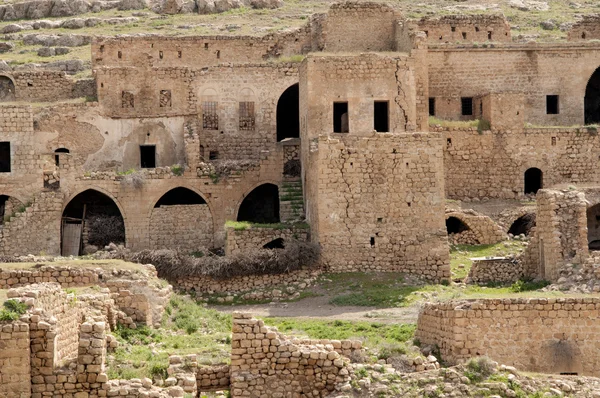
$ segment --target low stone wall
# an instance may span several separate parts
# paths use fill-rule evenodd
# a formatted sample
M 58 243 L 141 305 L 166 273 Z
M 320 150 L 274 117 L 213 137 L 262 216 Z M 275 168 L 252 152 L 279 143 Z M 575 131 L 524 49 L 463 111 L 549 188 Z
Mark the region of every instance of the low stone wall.
M 161 206 L 152 210 L 152 214 L 150 218 L 150 246 L 154 249 L 178 249 L 190 252 L 196 251 L 200 248 L 213 248 L 213 219 L 208 205 L 204 204 L 198 205 L 177 205 Z
M 31 381 L 29 324 L 25 322 L 17 321 L 10 324 L 0 322 L 0 397 L 29 397 L 31 392 Z
M 347 382 L 350 378 L 347 363 L 334 348 L 334 343 L 343 349 L 344 344 L 349 350 L 355 347 L 361 349 L 361 342 L 320 341 L 320 344 L 308 345 L 287 338 L 276 331 L 276 329 L 265 326 L 263 321 L 254 319 L 249 314 L 234 313 L 233 318 L 231 366 L 231 394 L 233 398 L 245 396 L 288 396 L 323 397 L 334 390 L 337 385 Z
M 227 256 L 240 253 L 250 249 L 260 249 L 265 245 L 277 239 L 283 239 L 284 243 L 292 239 L 302 241 L 308 240 L 308 229 L 304 228 L 292 227 L 283 229 L 273 228 L 267 228 L 253 227 L 243 230 L 236 230 L 231 227 L 226 227 L 226 234 L 225 252 Z
M 207 392 L 215 390 L 228 390 L 230 387 L 230 376 L 231 370 L 229 365 L 217 365 L 215 366 L 205 366 L 199 367 L 196 375 L 198 390 L 202 392 Z
M 225 279 L 216 279 L 204 276 L 193 276 L 171 282 L 179 289 L 189 292 L 194 292 L 198 295 L 224 294 L 228 295 L 237 294 L 242 294 L 244 299 L 253 300 L 258 300 L 276 298 L 287 298 L 306 288 L 313 283 L 322 272 L 320 269 L 304 269 L 282 274 L 268 274 L 262 275 L 242 276 Z
M 442 359 L 449 364 L 455 364 L 477 356 L 485 355 L 501 363 L 529 371 L 549 373 L 573 373 L 596 376 L 600 376 L 600 356 L 595 346 L 600 338 L 600 298 L 582 298 L 544 298 L 528 299 L 524 298 L 468 300 L 439 303 L 427 303 L 420 313 L 415 337 L 423 344 L 439 346 Z
M 467 283 L 480 284 L 495 283 L 514 283 L 524 276 L 523 268 L 520 261 L 518 259 L 510 257 L 493 257 L 491 258 L 479 258 L 473 259 L 473 263 L 469 272 L 467 279 Z

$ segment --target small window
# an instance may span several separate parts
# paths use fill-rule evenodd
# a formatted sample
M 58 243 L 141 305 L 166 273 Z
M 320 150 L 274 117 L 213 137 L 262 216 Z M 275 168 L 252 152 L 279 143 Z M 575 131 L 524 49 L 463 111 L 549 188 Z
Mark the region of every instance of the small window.
M 426 36 L 427 38 L 428 36 L 428 31 L 424 31 L 424 32 Z
M 254 106 L 254 102 L 239 102 L 239 131 L 254 131 L 255 127 L 255 119 Z
M 463 40 L 466 40 L 467 38 L 467 32 L 462 32 L 462 36 Z
M 584 32 L 582 32 L 581 38 L 584 39 L 586 39 L 586 33 Z
M 348 133 L 349 131 L 348 106 L 348 102 L 335 102 L 333 105 L 333 125 L 335 133 Z
M 455 26 L 451 26 L 451 31 L 454 32 L 456 31 L 456 27 Z
M 549 114 L 559 114 L 559 96 L 557 95 L 547 95 L 546 98 L 546 113 Z
M 218 130 L 219 123 L 217 110 L 218 108 L 218 102 L 203 102 L 203 129 L 208 130 Z
M 380 132 L 389 132 L 389 101 L 374 101 L 374 127 L 375 131 Z
M 162 59 L 163 59 L 164 56 L 163 51 L 159 51 L 159 58 Z
M 156 168 L 156 145 L 140 145 L 140 150 L 141 168 Z
M 469 116 L 473 115 L 473 98 L 471 97 L 462 97 L 461 100 L 461 114 L 464 116 Z
M 476 33 L 477 32 L 481 31 L 480 30 L 480 29 L 477 25 L 475 28 Z
M 370 240 L 370 246 L 373 247 L 375 246 L 375 237 L 371 237 Z
M 488 31 L 488 40 L 492 40 L 492 31 Z
M 122 108 L 134 108 L 134 94 L 130 92 L 126 91 L 122 91 Z
M 171 90 L 160 90 L 159 99 L 160 108 L 161 107 L 170 107 L 172 106 L 171 97 Z
M 178 51 L 178 58 L 182 58 L 182 51 Z
M 118 59 L 122 59 L 122 52 L 120 51 L 118 51 L 118 55 L 117 53 L 118 57 Z
M 218 151 L 209 151 L 209 160 L 218 160 L 219 156 L 219 155 Z
M 60 164 L 60 153 L 70 153 L 70 151 L 68 149 L 64 148 L 59 148 L 55 150 L 55 162 L 56 166 L 59 166 Z
M 430 97 L 429 100 L 429 115 L 431 116 L 435 116 L 435 97 Z
M 0 142 L 0 172 L 4 173 L 11 172 L 11 159 L 10 146 L 10 142 Z

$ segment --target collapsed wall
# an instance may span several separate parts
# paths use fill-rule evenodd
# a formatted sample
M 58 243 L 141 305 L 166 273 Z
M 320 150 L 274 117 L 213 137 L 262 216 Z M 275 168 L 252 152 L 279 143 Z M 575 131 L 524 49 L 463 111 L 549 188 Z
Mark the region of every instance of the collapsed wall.
M 575 374 L 596 376 L 600 375 L 600 358 L 597 354 L 596 343 L 600 337 L 600 329 L 598 321 L 600 317 L 600 298 L 512 298 L 510 299 L 488 299 L 453 301 L 442 303 L 427 303 L 420 314 L 417 326 L 416 337 L 422 344 L 437 345 L 444 361 L 450 364 L 460 363 L 477 356 L 487 356 L 501 363 L 533 372 Z

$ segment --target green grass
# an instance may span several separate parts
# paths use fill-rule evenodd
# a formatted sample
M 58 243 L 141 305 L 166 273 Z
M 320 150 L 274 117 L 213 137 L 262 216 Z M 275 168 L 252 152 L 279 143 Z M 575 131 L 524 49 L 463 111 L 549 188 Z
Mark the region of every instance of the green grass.
M 501 257 L 519 253 L 525 249 L 526 245 L 523 241 L 512 240 L 490 245 L 452 245 L 450 249 L 450 262 L 452 275 L 452 279 L 464 279 L 468 274 L 473 262 L 470 258 L 483 257 Z
M 125 379 L 149 377 L 165 377 L 169 354 L 185 355 L 190 354 L 197 354 L 199 363 L 225 363 L 229 361 L 231 324 L 231 316 L 214 310 L 210 310 L 186 296 L 173 295 L 166 309 L 161 328 L 155 330 L 144 327 L 133 329 L 118 328 L 114 333 L 121 344 L 110 360 L 108 366 L 108 373 L 111 378 Z
M 377 307 L 382 308 L 402 306 L 406 304 L 406 298 L 413 292 L 419 290 L 419 286 L 407 286 L 404 280 L 404 275 L 399 273 L 377 274 L 355 273 L 342 273 L 338 274 L 327 274 L 321 278 L 319 283 L 324 290 L 337 294 L 330 300 L 330 304 L 341 306 L 354 306 Z
M 252 228 L 265 228 L 279 230 L 294 228 L 307 229 L 309 228 L 309 225 L 305 223 L 295 223 L 291 224 L 285 223 L 276 223 L 268 224 L 258 223 L 254 223 L 243 221 L 232 221 L 230 220 L 225 222 L 225 227 L 234 229 L 236 231 L 243 231 Z

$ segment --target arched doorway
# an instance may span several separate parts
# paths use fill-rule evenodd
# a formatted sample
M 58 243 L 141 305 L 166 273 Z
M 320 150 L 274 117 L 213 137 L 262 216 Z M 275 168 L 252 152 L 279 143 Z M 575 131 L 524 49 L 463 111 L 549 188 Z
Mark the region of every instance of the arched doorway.
M 263 246 L 264 249 L 281 249 L 285 248 L 285 242 L 283 238 L 278 238 L 269 242 L 264 245 Z
M 514 236 L 522 235 L 529 236 L 531 230 L 536 224 L 536 215 L 533 213 L 529 213 L 520 217 L 513 222 L 509 228 L 508 233 Z
M 539 189 L 543 188 L 543 174 L 541 170 L 537 168 L 529 168 L 524 174 L 524 192 L 527 196 L 527 194 L 536 194 Z
M 600 123 L 600 67 L 595 70 L 595 71 L 590 78 L 587 85 L 585 94 L 584 103 L 585 124 L 595 124 Z
M 451 216 L 446 219 L 446 227 L 448 235 L 454 234 L 458 234 L 469 230 L 470 229 L 463 221 L 456 217 Z
M 600 204 L 597 204 L 587 209 L 587 217 L 588 239 L 588 246 L 590 250 L 600 250 Z
M 63 256 L 75 256 L 93 251 L 102 248 L 110 243 L 125 244 L 125 229 L 124 220 L 118 207 L 110 197 L 96 190 L 88 189 L 74 197 L 65 208 L 62 215 L 61 252 Z
M 280 222 L 279 201 L 279 193 L 277 185 L 271 184 L 264 184 L 259 186 L 247 195 L 241 204 L 238 212 L 237 221 L 246 221 L 256 223 L 276 223 Z
M 150 216 L 149 236 L 151 249 L 176 248 L 180 250 L 191 252 L 201 252 L 212 248 L 214 236 L 212 215 L 208 205 L 204 198 L 197 193 L 187 188 L 177 187 L 167 192 L 155 203 Z
M 6 76 L 0 76 L 0 102 L 6 102 L 15 101 L 16 99 L 15 86 L 13 80 Z
M 59 148 L 54 151 L 55 153 L 55 162 L 56 166 L 59 166 L 60 164 L 60 154 L 62 154 L 66 153 L 67 154 L 71 152 L 68 149 L 64 148 Z
M 299 100 L 299 84 L 297 83 L 285 90 L 278 100 L 276 113 L 277 133 L 277 141 L 279 142 L 287 138 L 298 138 L 300 135 Z

